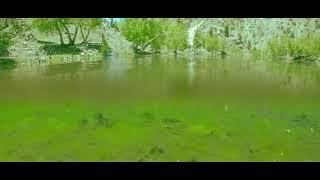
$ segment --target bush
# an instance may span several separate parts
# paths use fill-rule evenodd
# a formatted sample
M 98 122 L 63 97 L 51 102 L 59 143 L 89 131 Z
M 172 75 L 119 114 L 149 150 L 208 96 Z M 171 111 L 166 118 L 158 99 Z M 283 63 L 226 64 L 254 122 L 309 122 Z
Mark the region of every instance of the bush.
M 167 35 L 165 41 L 165 45 L 170 49 L 171 49 L 176 55 L 178 50 L 184 50 L 188 47 L 188 43 L 187 39 L 188 35 L 187 32 L 187 28 L 183 25 L 178 24 L 174 25 L 171 25 L 166 27 L 165 31 Z
M 230 51 L 234 49 L 230 44 L 225 37 L 221 37 L 212 33 L 207 34 L 199 33 L 201 32 L 196 32 L 195 36 L 194 47 L 197 48 L 203 48 L 205 49 L 213 55 L 219 54 L 223 56 L 226 55 L 226 50 Z
M 112 50 L 108 43 L 104 34 L 102 34 L 102 41 L 101 48 L 101 52 L 103 56 L 110 54 L 112 51 Z
M 119 26 L 115 23 L 111 23 L 111 28 L 116 29 L 114 30 L 119 31 Z
M 287 36 L 279 39 L 274 39 L 269 42 L 268 47 L 269 51 L 274 59 L 280 59 L 286 56 L 288 57 L 294 62 L 300 63 L 301 62 L 311 62 L 316 60 L 320 55 L 320 37 L 318 36 L 307 37 L 307 36 L 302 37 L 294 39 Z
M 128 41 L 132 42 L 135 53 L 145 53 L 145 49 L 150 46 L 154 50 L 159 50 L 161 47 L 163 39 L 163 35 L 162 24 L 159 20 L 155 19 L 143 18 L 129 18 L 120 24 L 120 30 L 122 34 Z
M 199 30 L 195 32 L 193 43 L 193 48 L 197 49 L 198 48 L 202 48 L 203 46 L 203 35 Z
M 222 49 L 221 45 L 217 36 L 212 36 L 208 35 L 204 37 L 204 47 L 207 51 L 213 53 L 211 54 L 216 53 L 222 50 Z
M 0 32 L 0 54 L 1 56 L 9 54 L 8 53 L 8 49 L 11 43 L 11 38 L 10 34 L 9 34 L 5 32 Z

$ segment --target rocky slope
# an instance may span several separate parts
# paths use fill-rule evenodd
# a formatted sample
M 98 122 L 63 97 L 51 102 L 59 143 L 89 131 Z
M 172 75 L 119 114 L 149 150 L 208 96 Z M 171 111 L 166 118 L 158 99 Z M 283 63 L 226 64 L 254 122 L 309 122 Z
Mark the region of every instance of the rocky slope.
M 320 23 L 319 19 L 295 19 L 277 18 L 273 19 L 267 18 L 253 18 L 249 19 L 233 18 L 203 18 L 185 19 L 181 18 L 176 20 L 184 23 L 188 28 L 188 40 L 190 48 L 183 51 L 179 51 L 178 54 L 187 55 L 197 54 L 202 55 L 211 55 L 204 48 L 193 48 L 193 41 L 195 37 L 195 33 L 198 32 L 205 34 L 212 33 L 227 40 L 230 46 L 238 48 L 242 53 L 247 54 L 253 49 L 262 49 L 266 47 L 270 41 L 270 40 L 280 38 L 286 35 L 296 38 L 314 33 L 320 30 Z M 9 50 L 11 56 L 17 56 L 27 57 L 34 56 L 46 56 L 47 54 L 42 48 L 44 45 L 38 41 L 47 42 L 59 43 L 59 37 L 55 34 L 45 35 L 47 34 L 42 34 L 32 29 L 28 29 L 23 34 L 16 37 L 12 46 Z M 131 43 L 124 38 L 119 31 L 111 27 L 109 23 L 105 22 L 101 27 L 91 32 L 89 39 L 89 43 L 97 44 L 101 44 L 101 36 L 102 32 L 107 38 L 107 40 L 114 54 L 125 53 L 133 53 L 131 47 Z M 171 50 L 164 48 L 161 51 L 162 54 L 174 54 Z M 24 19 L 25 23 L 30 25 L 32 19 Z M 81 37 L 79 33 L 76 43 L 81 43 Z M 82 47 L 81 51 L 86 51 L 86 49 Z

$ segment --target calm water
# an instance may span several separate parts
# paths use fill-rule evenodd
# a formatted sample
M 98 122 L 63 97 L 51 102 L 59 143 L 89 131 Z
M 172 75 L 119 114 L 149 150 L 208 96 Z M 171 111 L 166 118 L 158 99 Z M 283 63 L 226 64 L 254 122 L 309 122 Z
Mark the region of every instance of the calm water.
M 2 147 L 0 151 L 0 161 L 319 161 L 320 140 L 319 111 L 320 68 L 313 65 L 290 64 L 238 58 L 230 59 L 218 59 L 198 57 L 188 58 L 181 58 L 158 56 L 133 57 L 129 56 L 112 56 L 103 60 L 72 62 L 65 64 L 32 62 L 24 60 L 0 60 L 0 128 Z

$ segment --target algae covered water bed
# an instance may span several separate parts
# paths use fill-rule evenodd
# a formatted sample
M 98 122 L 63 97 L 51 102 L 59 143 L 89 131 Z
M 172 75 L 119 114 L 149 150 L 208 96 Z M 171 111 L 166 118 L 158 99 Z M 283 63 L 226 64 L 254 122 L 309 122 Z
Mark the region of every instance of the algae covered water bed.
M 319 85 L 320 74 L 318 68 L 312 65 L 301 65 L 241 59 L 186 58 L 164 57 L 159 56 L 125 57 L 107 57 L 106 59 L 93 62 L 76 62 L 68 64 L 60 64 L 18 63 L 15 67 L 3 68 L 0 72 L 1 91 L 0 112 L 0 161 L 186 161 L 190 162 L 213 161 L 319 161 L 320 139 Z

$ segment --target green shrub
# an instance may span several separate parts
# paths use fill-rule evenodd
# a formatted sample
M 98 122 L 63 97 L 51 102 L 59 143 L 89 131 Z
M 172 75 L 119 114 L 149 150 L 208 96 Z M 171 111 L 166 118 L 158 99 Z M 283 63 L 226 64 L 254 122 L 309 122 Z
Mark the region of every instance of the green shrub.
M 187 29 L 184 25 L 178 24 L 176 25 L 171 25 L 166 27 L 165 31 L 167 35 L 164 42 L 165 42 L 166 47 L 172 50 L 176 55 L 178 50 L 184 50 L 188 47 L 188 43 L 187 39 L 188 35 L 187 33 Z
M 7 55 L 9 46 L 10 46 L 11 42 L 11 38 L 10 34 L 9 34 L 5 32 L 0 32 L 0 54 L 1 56 L 6 55 Z
M 104 34 L 102 34 L 102 39 L 101 48 L 101 52 L 103 56 L 110 54 L 112 51 L 112 50 L 108 43 Z
M 163 32 L 162 27 L 163 27 L 159 20 L 155 19 L 145 18 L 129 18 L 120 24 L 120 31 L 125 38 L 133 44 L 133 49 L 135 53 L 145 53 L 145 49 L 150 46 L 155 50 L 159 50 L 160 49 L 163 42 Z
M 193 44 L 193 48 L 203 48 L 204 46 L 204 34 L 199 31 L 196 31 L 194 38 Z
M 280 59 L 285 56 L 289 57 L 294 62 L 300 63 L 301 62 L 311 62 L 316 60 L 316 58 L 320 56 L 320 37 L 316 36 L 310 37 L 305 36 L 298 38 L 291 38 L 287 36 L 280 39 L 273 39 L 268 45 L 269 50 L 271 54 L 274 59 Z

